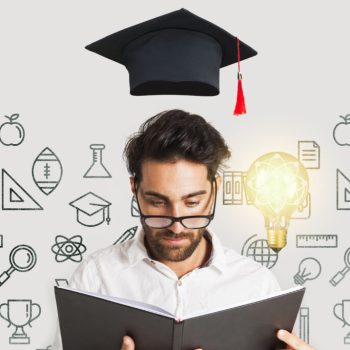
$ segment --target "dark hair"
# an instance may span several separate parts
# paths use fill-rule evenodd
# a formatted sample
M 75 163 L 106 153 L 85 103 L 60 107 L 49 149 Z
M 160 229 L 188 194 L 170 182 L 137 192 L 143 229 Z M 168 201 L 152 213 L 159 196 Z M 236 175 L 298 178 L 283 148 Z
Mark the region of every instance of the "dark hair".
M 144 160 L 149 159 L 159 161 L 174 161 L 183 159 L 206 165 L 208 170 L 208 179 L 213 180 L 215 175 L 225 159 L 229 158 L 231 154 L 229 149 L 220 133 L 202 117 L 198 115 L 189 113 L 182 110 L 175 109 L 162 112 L 148 119 L 140 126 L 139 131 L 131 136 L 126 144 L 123 155 L 126 160 L 129 173 L 141 180 L 141 165 Z

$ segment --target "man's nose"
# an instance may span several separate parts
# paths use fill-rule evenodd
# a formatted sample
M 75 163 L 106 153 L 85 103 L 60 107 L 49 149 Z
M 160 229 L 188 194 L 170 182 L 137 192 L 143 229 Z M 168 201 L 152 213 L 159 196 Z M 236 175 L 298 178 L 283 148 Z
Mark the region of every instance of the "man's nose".
M 178 234 L 182 232 L 184 228 L 184 226 L 179 222 L 175 222 L 169 227 L 169 231 L 170 230 L 174 233 Z
M 184 227 L 179 221 L 175 221 L 177 222 L 173 222 L 173 223 L 169 228 L 172 232 L 177 233 L 181 233 L 183 231 Z M 178 207 L 173 207 L 173 209 L 170 215 L 174 217 L 179 217 L 181 215 Z

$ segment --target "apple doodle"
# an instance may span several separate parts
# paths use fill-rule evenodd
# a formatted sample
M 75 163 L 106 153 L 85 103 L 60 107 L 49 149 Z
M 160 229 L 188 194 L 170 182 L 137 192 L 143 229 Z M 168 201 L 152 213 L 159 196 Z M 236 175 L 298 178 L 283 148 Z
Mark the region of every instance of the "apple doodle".
M 4 123 L 0 126 L 0 142 L 5 145 L 8 146 L 12 145 L 16 146 L 22 143 L 24 139 L 25 134 L 23 126 L 19 123 L 13 121 L 19 118 L 19 114 L 15 113 L 10 116 L 10 117 L 5 115 L 4 117 L 8 119 L 9 119 L 9 121 Z
M 340 115 L 339 117 L 344 121 L 337 123 L 333 130 L 333 136 L 334 140 L 338 145 L 343 146 L 350 146 L 350 114 L 347 114 L 345 117 Z

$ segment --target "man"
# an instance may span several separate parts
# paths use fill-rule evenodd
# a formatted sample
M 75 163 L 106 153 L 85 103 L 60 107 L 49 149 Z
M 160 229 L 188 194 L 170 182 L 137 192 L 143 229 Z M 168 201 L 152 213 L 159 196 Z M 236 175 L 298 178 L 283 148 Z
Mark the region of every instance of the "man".
M 97 251 L 84 260 L 72 276 L 70 283 L 71 287 L 98 293 L 136 300 L 158 306 L 174 314 L 178 318 L 187 313 L 263 296 L 279 290 L 279 285 L 270 270 L 228 248 L 223 247 L 218 238 L 208 227 L 215 214 L 216 195 L 222 181 L 219 173 L 224 161 L 230 157 L 230 152 L 219 132 L 201 117 L 179 110 L 169 110 L 161 113 L 147 120 L 140 128 L 139 132 L 130 138 L 125 147 L 124 154 L 130 174 L 131 189 L 138 203 L 142 227 L 132 240 Z M 277 336 L 296 350 L 313 350 L 295 335 L 285 331 Z M 135 350 L 134 342 L 130 337 L 124 336 L 122 350 Z

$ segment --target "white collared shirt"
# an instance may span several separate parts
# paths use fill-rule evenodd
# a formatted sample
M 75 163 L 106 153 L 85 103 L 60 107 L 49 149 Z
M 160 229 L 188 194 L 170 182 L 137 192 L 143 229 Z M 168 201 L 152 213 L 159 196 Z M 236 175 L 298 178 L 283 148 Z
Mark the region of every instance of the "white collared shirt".
M 150 258 L 144 245 L 144 231 L 140 227 L 134 238 L 123 243 L 105 248 L 97 251 L 88 256 L 78 267 L 73 274 L 69 283 L 70 287 L 87 291 L 139 301 L 157 306 L 175 315 L 177 319 L 181 319 L 185 315 L 190 313 L 241 302 L 254 298 L 262 297 L 280 290 L 280 286 L 270 270 L 249 258 L 242 256 L 232 249 L 222 246 L 217 236 L 211 231 L 207 229 L 207 237 L 212 243 L 212 250 L 210 258 L 204 266 L 195 269 L 179 278 L 174 271 L 164 264 Z M 62 350 L 61 339 L 58 331 L 53 350 Z

